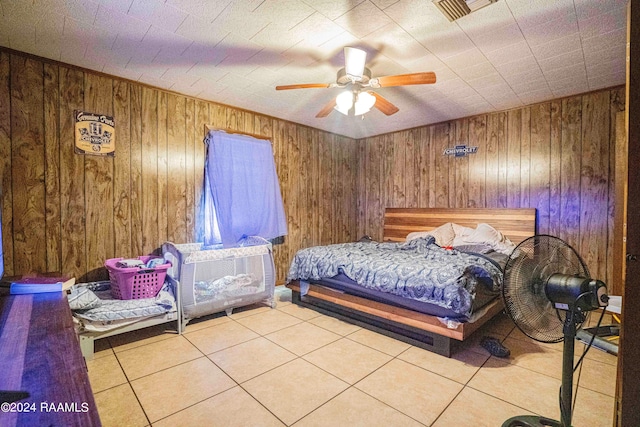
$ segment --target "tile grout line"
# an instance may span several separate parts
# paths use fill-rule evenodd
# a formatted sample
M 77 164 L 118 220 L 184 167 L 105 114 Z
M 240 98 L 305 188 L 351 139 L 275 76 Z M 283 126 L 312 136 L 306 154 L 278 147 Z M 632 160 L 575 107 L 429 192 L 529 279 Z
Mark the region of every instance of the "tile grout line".
M 387 365 L 395 359 L 402 361 L 430 373 L 446 379 L 450 381 L 456 382 L 437 373 L 428 370 L 424 368 L 398 358 L 399 356 L 416 346 L 406 343 L 409 347 L 394 355 L 387 353 L 363 343 L 357 341 L 348 337 L 351 335 L 363 329 L 366 330 L 366 328 L 359 327 L 359 329 L 343 336 L 339 334 L 340 338 L 313 350 L 301 355 L 295 354 L 297 359 L 301 359 L 337 379 L 348 384 L 347 388 L 312 410 L 302 417 L 291 424 L 293 424 L 301 420 L 328 403 L 351 388 L 353 388 L 365 394 L 380 403 L 417 422 L 423 425 L 424 424 L 399 409 L 392 406 L 384 402 L 355 386 L 357 384 L 377 371 Z M 351 384 L 338 377 L 332 373 L 327 371 L 323 368 L 305 359 L 304 356 L 326 347 L 341 340 L 342 339 L 347 339 L 354 343 L 362 345 L 372 350 L 391 357 L 392 358 L 368 374 L 361 378 L 353 384 Z M 336 333 L 309 322 L 309 321 L 320 316 L 316 316 L 316 317 L 306 320 L 293 326 L 299 325 L 303 323 L 308 323 L 314 326 L 319 327 L 335 334 Z M 280 367 L 295 360 L 295 359 L 278 366 Z M 261 335 L 264 339 L 270 339 L 265 335 Z M 257 378 L 265 373 L 263 373 L 253 378 Z M 448 403 L 450 404 L 455 398 L 455 397 Z M 391 338 L 384 335 L 381 335 L 387 338 Z M 268 371 L 271 371 L 277 368 L 273 368 Z M 285 347 L 280 347 L 288 351 Z M 465 388 L 463 383 L 463 387 L 461 390 Z M 275 341 L 274 344 L 278 345 Z M 278 331 L 273 331 L 272 333 Z M 274 341 L 268 340 L 272 342 Z
M 401 359 L 397 357 L 414 347 L 415 346 L 410 345 L 410 347 L 404 350 L 397 355 L 392 357 L 391 359 L 373 371 L 366 375 L 351 386 L 357 390 L 365 394 L 380 403 L 391 408 L 405 416 L 417 422 L 422 425 L 426 425 L 398 408 L 390 405 L 374 396 L 359 388 L 355 386 L 376 372 L 389 364 L 396 359 L 405 362 Z
M 151 425 L 151 423 L 147 413 L 144 408 L 136 392 L 132 384 L 132 381 L 126 373 L 126 372 L 120 361 L 119 356 L 118 358 L 118 353 L 121 353 L 138 348 L 141 348 L 147 345 L 154 344 L 152 343 L 146 344 L 132 348 L 132 349 L 123 350 L 122 352 L 118 352 L 116 353 L 112 346 L 110 340 L 109 342 L 110 348 L 111 348 L 118 364 L 124 375 L 130 388 L 136 397 L 136 399 L 145 416 L 146 420 L 150 423 L 148 424 Z M 284 421 L 279 418 L 274 414 L 250 393 L 239 383 L 226 372 L 212 360 L 208 357 L 208 354 L 206 354 L 192 342 L 187 338 L 189 337 L 185 336 L 186 341 L 191 345 L 196 348 L 199 353 L 204 357 L 206 358 L 225 374 L 235 385 L 241 388 L 250 395 L 251 395 L 253 399 L 257 401 L 261 406 L 265 407 L 265 408 L 268 412 L 273 414 L 277 419 L 284 423 Z M 330 375 L 342 382 L 343 382 L 349 385 L 348 386 L 343 392 L 353 386 L 352 385 L 341 379 L 330 373 L 310 362 L 303 359 L 303 355 L 298 355 L 294 353 L 293 353 L 270 340 L 264 335 L 258 333 L 259 337 L 265 338 L 266 339 L 285 350 L 297 357 L 292 360 L 300 359 L 308 363 L 310 363 L 317 368 L 320 369 Z M 149 374 L 139 378 L 134 379 L 136 380 L 149 376 L 172 368 L 176 366 L 179 366 L 183 364 L 191 362 L 191 361 L 199 359 L 200 357 L 197 358 L 188 360 L 166 368 L 160 370 Z M 180 412 L 190 407 L 209 399 L 225 391 L 227 391 L 230 389 L 227 389 L 208 397 L 207 398 L 186 407 L 181 409 L 180 410 L 180 411 L 175 412 Z M 337 339 L 329 343 L 328 342 L 325 346 L 319 347 L 322 348 L 336 342 L 345 337 L 339 334 L 335 334 L 339 336 Z M 292 317 L 296 317 L 296 319 L 300 320 L 300 322 L 295 324 L 290 326 L 300 325 L 298 324 L 308 323 L 308 320 L 301 319 L 295 316 Z M 243 323 L 238 322 L 238 320 L 230 317 L 229 319 L 233 321 L 246 328 L 247 327 L 241 324 Z M 328 402 L 325 402 L 317 408 L 314 408 L 310 413 L 327 403 Z M 249 342 L 249 341 L 257 339 L 258 337 L 242 342 Z M 166 418 L 175 414 L 175 413 L 172 414 L 170 414 L 162 418 Z M 222 351 L 228 348 L 234 347 L 236 345 L 232 346 L 223 349 L 218 350 Z M 282 366 L 287 363 L 292 362 L 290 361 L 282 364 L 278 366 L 279 367 Z M 275 332 L 279 331 L 277 330 L 269 332 L 269 334 Z M 213 327 L 219 325 L 211 325 L 211 326 L 206 328 L 208 328 Z M 257 376 L 252 378 L 252 379 L 264 374 L 265 373 L 261 373 L 261 374 Z M 158 341 L 156 341 L 153 343 L 164 341 L 162 340 Z M 277 367 L 276 367 L 269 370 L 270 371 L 277 368 Z M 246 316 L 241 318 L 249 317 L 251 316 Z M 310 353 L 312 352 L 307 352 L 309 353 L 305 353 L 305 355 Z M 314 326 L 319 327 L 319 326 L 311 324 Z M 315 351 L 319 349 L 316 349 L 312 351 Z M 281 328 L 283 329 L 278 329 L 281 330 L 286 328 Z M 239 343 L 238 345 L 242 344 L 243 343 Z M 257 314 L 255 315 L 259 314 L 261 313 L 255 313 Z M 211 354 L 215 353 L 214 351 L 213 353 L 209 353 Z M 342 392 L 338 394 L 338 395 L 342 393 Z M 251 330 L 250 328 L 247 329 Z M 318 317 L 320 316 L 315 316 Z M 167 338 L 168 339 L 171 337 Z M 251 379 L 247 380 L 248 381 Z M 296 422 L 298 421 L 297 419 Z
M 149 426 L 153 425 L 152 424 L 146 410 L 145 410 L 135 389 L 131 383 L 130 379 L 121 363 L 120 359 L 118 357 L 116 352 L 114 350 L 114 355 L 118 364 L 124 375 L 127 381 L 127 384 L 131 390 L 135 397 L 137 402 L 145 417 Z M 111 342 L 109 340 L 109 344 L 112 349 Z
M 308 320 L 304 320 L 300 323 L 289 326 L 291 327 L 306 323 L 333 333 L 339 336 L 339 338 L 313 350 L 303 354 L 304 355 L 299 355 L 292 352 L 272 341 L 265 335 L 260 336 L 264 338 L 295 355 L 296 358 L 260 374 L 252 378 L 257 378 L 262 375 L 286 364 L 295 361 L 296 359 L 300 359 L 305 362 L 309 363 L 318 369 L 327 374 L 348 385 L 349 386 L 339 393 L 301 417 L 288 425 L 293 425 L 328 403 L 351 388 L 353 388 L 367 395 L 386 406 L 424 425 L 418 421 L 396 408 L 395 408 L 359 389 L 355 385 L 362 380 L 387 364 L 397 357 L 397 356 L 390 355 L 374 348 L 350 339 L 351 341 L 391 357 L 391 359 L 380 366 L 370 373 L 353 384 L 351 384 L 346 381 L 327 371 L 323 368 L 305 359 L 304 356 L 326 347 L 339 341 L 342 339 L 348 339 L 348 336 L 358 331 L 354 331 L 344 336 L 331 331 L 309 322 L 312 318 Z M 251 396 L 263 406 L 262 403 L 247 391 Z M 411 346 L 399 353 L 401 354 L 408 350 Z M 241 384 L 238 385 L 246 391 Z M 280 418 L 276 417 L 277 418 L 286 425 Z M 243 384 L 250 380 L 246 380 Z M 273 331 L 272 333 L 278 331 Z M 316 316 L 315 318 L 320 316 Z M 357 330 L 363 329 L 361 328 Z
M 162 369 L 153 373 L 146 375 L 145 377 L 188 363 L 199 359 L 203 357 L 209 361 L 234 383 L 236 385 L 221 391 L 185 407 L 162 418 L 155 421 L 156 422 L 174 415 L 218 395 L 227 391 L 234 387 L 239 385 L 234 379 L 221 368 L 212 360 L 205 354 L 201 350 L 185 337 L 189 343 L 197 349 L 203 356 L 197 358 L 182 362 L 167 368 Z M 142 409 L 149 422 L 149 425 L 152 425 L 148 416 L 141 403 L 139 402 Z M 133 391 L 135 392 L 132 385 L 130 385 Z M 136 398 L 139 400 L 136 393 Z
M 288 425 L 278 417 L 261 402 L 241 385 L 245 383 L 264 374 L 284 365 L 285 364 L 297 359 L 302 359 L 302 356 L 298 356 L 297 354 L 293 353 L 270 340 L 269 341 L 292 354 L 296 357 L 290 361 L 286 362 L 264 372 L 241 383 L 238 382 L 219 366 L 212 360 L 208 357 L 209 355 L 205 353 L 201 350 L 186 337 L 185 337 L 189 343 L 195 347 L 199 352 L 219 369 L 228 377 L 234 382 L 235 386 L 239 387 L 249 395 L 253 399 L 257 402 L 277 419 L 285 425 Z M 167 418 L 185 410 L 191 407 L 203 402 L 229 390 L 233 388 L 234 387 L 221 391 L 200 401 L 193 403 L 193 404 L 181 409 L 174 413 L 168 415 L 162 418 L 163 419 Z M 255 340 L 259 338 L 269 339 L 265 337 L 267 336 L 262 335 L 257 332 L 252 330 L 254 332 L 259 334 L 259 336 L 243 342 L 216 351 L 208 354 L 213 354 L 217 352 L 225 350 L 250 341 Z M 168 368 L 163 369 L 157 372 L 161 372 L 165 370 L 173 368 L 174 366 L 178 366 L 182 364 L 187 363 L 191 361 L 199 359 L 198 358 L 183 362 Z M 229 317 L 229 319 L 250 330 L 250 329 L 243 325 L 235 319 Z M 145 414 L 147 421 L 150 421 L 140 402 L 139 402 L 142 409 Z M 306 323 L 307 321 L 300 319 L 302 321 L 299 323 L 290 326 L 300 325 L 298 324 Z M 344 381 L 327 372 L 329 374 L 341 381 L 346 382 Z M 212 326 L 202 329 L 207 329 L 211 327 L 217 326 L 219 325 L 210 325 Z M 239 319 L 245 318 L 251 316 L 244 316 Z M 268 332 L 271 333 L 276 332 L 279 330 Z M 129 381 L 129 386 L 133 389 Z M 156 374 L 155 372 L 148 375 Z M 261 314 L 257 313 L 253 315 Z M 125 373 L 125 377 L 128 379 Z M 160 421 L 159 419 L 155 422 Z M 309 363 L 311 362 L 306 361 Z M 196 332 L 198 331 L 193 331 Z M 124 368 L 123 371 L 124 373 Z M 142 378 L 144 377 L 139 377 Z M 134 393 L 135 395 L 135 390 Z M 137 399 L 137 394 L 136 397 Z
M 294 421 L 290 424 L 288 424 L 274 413 L 268 408 L 258 399 L 245 388 L 242 384 L 244 384 L 267 373 L 279 368 L 298 359 L 299 359 L 311 364 L 317 368 L 339 380 L 346 383 L 346 382 L 332 374 L 304 359 L 303 358 L 304 355 L 299 355 L 289 350 L 277 343 L 273 341 L 266 336 L 273 333 L 286 329 L 287 327 L 270 332 L 267 334 L 259 334 L 259 338 L 263 338 L 284 350 L 294 355 L 294 359 L 288 361 L 268 370 L 257 375 L 241 383 L 238 383 L 238 386 L 250 396 L 277 419 L 286 426 L 292 425 L 301 420 L 328 402 L 328 401 L 323 403 L 306 414 L 300 418 Z M 289 327 L 292 327 L 307 323 L 309 321 L 295 317 L 301 321 L 301 322 L 288 326 Z M 341 335 L 338 339 L 319 348 L 322 348 L 328 345 L 337 341 L 343 337 Z M 315 351 L 315 350 L 305 353 L 305 355 Z M 349 388 L 348 387 L 337 395 L 340 394 Z M 320 326 L 310 324 L 317 327 Z M 223 349 L 219 351 L 226 350 Z
M 248 394 L 259 404 L 283 424 L 287 425 L 283 420 L 278 417 L 259 400 L 246 390 L 243 384 L 295 360 L 300 359 L 305 362 L 309 363 L 318 369 L 346 384 L 346 388 L 310 411 L 300 418 L 294 421 L 290 425 L 299 422 L 347 391 L 352 388 L 365 394 L 380 403 L 421 424 L 421 422 L 406 414 L 402 411 L 372 396 L 364 391 L 359 389 L 356 385 L 396 359 L 438 376 L 462 385 L 460 390 L 448 403 L 434 420 L 434 424 L 440 418 L 467 387 L 470 389 L 491 397 L 528 412 L 534 412 L 530 410 L 477 389 L 469 385 L 473 378 L 477 376 L 479 371 L 484 367 L 493 356 L 489 356 L 465 383 L 461 383 L 451 379 L 411 362 L 398 358 L 415 346 L 408 344 L 409 347 L 394 355 L 385 352 L 353 339 L 351 335 L 365 328 L 360 327 L 356 330 L 348 333 L 344 335 L 336 333 L 324 327 L 310 322 L 322 316 L 322 312 L 317 316 L 307 319 L 303 319 L 294 315 L 278 310 L 282 313 L 295 318 L 300 322 L 263 334 L 255 331 L 239 322 L 239 320 L 270 311 L 262 311 L 262 312 L 240 317 L 239 319 L 229 317 L 229 321 L 234 321 L 239 325 L 250 330 L 258 335 L 258 336 L 234 345 L 220 349 L 208 354 L 206 354 L 185 336 L 185 338 L 189 344 L 196 348 L 201 355 L 205 357 L 226 375 L 232 381 L 234 385 L 227 389 L 221 391 L 177 411 L 162 418 L 163 419 L 167 418 L 232 389 L 238 387 Z M 391 357 L 392 358 L 352 384 L 342 379 L 311 362 L 305 359 L 304 357 L 316 351 L 336 343 L 344 338 L 380 353 Z M 258 338 L 265 338 L 271 343 L 286 351 L 294 356 L 292 360 L 284 362 L 279 365 L 259 374 L 240 383 L 233 378 L 223 369 L 214 362 L 209 356 L 217 353 L 257 339 Z M 313 350 L 300 355 L 294 353 L 268 338 L 267 335 L 280 331 L 286 328 L 304 324 L 311 325 L 332 333 L 338 336 L 338 338 Z M 121 353 L 165 340 L 160 340 L 118 352 L 116 352 L 109 341 L 109 347 L 112 351 L 125 378 L 146 418 L 147 422 L 151 424 L 149 418 L 136 393 L 127 374 L 126 374 L 118 356 Z M 535 373 L 544 375 L 550 378 L 557 380 L 557 378 L 514 364 L 509 359 L 506 363 L 510 365 L 519 367 Z M 509 338 L 524 342 L 531 342 L 511 336 L 516 327 L 514 326 L 501 341 L 504 341 Z M 175 365 L 141 377 L 142 378 L 201 358 L 197 358 L 182 362 Z M 578 385 L 578 387 L 611 398 L 608 394 L 582 386 Z M 218 326 L 227 322 L 222 323 L 205 327 L 195 331 L 203 330 Z M 125 383 L 99 391 L 99 393 L 115 388 Z M 603 364 L 608 364 L 598 360 L 588 359 L 591 361 Z M 561 351 L 554 349 L 550 349 L 559 352 Z M 479 352 L 473 352 L 479 355 Z

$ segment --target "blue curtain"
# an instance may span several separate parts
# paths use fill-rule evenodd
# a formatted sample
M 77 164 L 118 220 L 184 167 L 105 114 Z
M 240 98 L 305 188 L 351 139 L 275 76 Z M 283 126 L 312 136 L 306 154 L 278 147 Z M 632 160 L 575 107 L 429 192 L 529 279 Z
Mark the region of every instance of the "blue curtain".
M 239 246 L 244 238 L 251 236 L 259 236 L 269 240 L 287 234 L 286 218 L 276 171 L 272 147 L 269 141 L 236 134 L 228 134 L 223 131 L 210 131 L 205 140 L 208 146 L 205 169 L 204 214 L 204 244 L 208 246 L 222 243 L 225 248 Z

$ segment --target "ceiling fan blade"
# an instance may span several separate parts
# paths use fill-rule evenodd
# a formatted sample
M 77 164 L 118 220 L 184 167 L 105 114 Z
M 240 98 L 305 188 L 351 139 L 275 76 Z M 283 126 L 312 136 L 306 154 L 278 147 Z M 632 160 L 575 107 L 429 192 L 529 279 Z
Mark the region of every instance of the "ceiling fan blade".
M 372 91 L 367 91 L 376 98 L 376 102 L 373 106 L 388 116 L 396 113 L 400 110 L 396 106 L 383 97 L 377 93 Z
M 432 84 L 436 82 L 436 76 L 434 72 L 423 72 L 419 73 L 414 73 L 410 74 L 386 76 L 371 80 L 371 87 L 381 87 L 402 86 L 407 85 L 428 84 Z
M 323 118 L 328 116 L 333 110 L 336 105 L 336 99 L 332 97 L 332 100 L 328 103 L 320 110 L 316 116 L 316 118 Z
M 286 85 L 276 86 L 276 90 L 287 90 L 294 89 L 315 88 L 327 88 L 331 87 L 331 84 L 321 83 L 311 83 L 307 84 L 300 84 Z

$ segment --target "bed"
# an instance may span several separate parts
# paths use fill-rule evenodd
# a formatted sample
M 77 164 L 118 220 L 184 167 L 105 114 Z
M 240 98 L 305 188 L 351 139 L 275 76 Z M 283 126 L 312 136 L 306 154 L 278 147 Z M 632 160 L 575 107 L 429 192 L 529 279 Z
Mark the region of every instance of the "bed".
M 403 282 L 391 283 L 389 290 L 369 292 L 368 283 L 377 280 L 360 268 L 369 252 L 385 252 L 384 258 L 365 262 L 379 264 L 384 268 L 400 268 L 391 265 L 395 256 L 387 256 L 385 251 L 395 244 L 415 258 L 445 258 L 450 253 L 463 251 L 445 249 L 433 244 L 433 236 L 424 236 L 403 244 L 408 234 L 416 232 L 435 233 L 443 224 L 454 223 L 462 227 L 479 228 L 477 224 L 485 224 L 498 230 L 515 245 L 536 233 L 536 209 L 493 209 L 467 208 L 461 209 L 427 208 L 412 209 L 390 208 L 385 210 L 383 243 L 374 243 L 376 248 L 359 243 L 344 246 L 338 245 L 338 255 L 327 255 L 322 248 L 305 248 L 297 253 L 290 268 L 287 285 L 292 291 L 292 301 L 300 306 L 307 307 L 385 334 L 412 344 L 449 357 L 458 342 L 464 341 L 476 330 L 503 309 L 499 294 L 500 268 L 485 259 L 486 255 L 469 251 L 459 256 L 475 261 L 473 271 L 478 277 L 464 278 L 471 281 L 462 285 L 467 291 L 453 291 L 453 297 L 442 303 L 425 298 L 420 304 L 403 300 L 403 293 L 410 292 Z M 347 259 L 357 267 L 342 267 L 348 264 L 339 262 L 340 268 L 329 267 L 326 256 Z M 443 292 L 427 282 L 421 287 L 430 290 L 429 298 L 442 297 Z M 309 269 L 307 264 L 312 257 L 326 259 L 318 263 L 318 267 Z M 484 284 L 489 277 L 494 283 Z M 305 268 L 312 273 L 301 273 Z M 416 280 L 408 276 L 407 281 Z M 483 282 L 482 287 L 475 282 Z M 417 292 L 411 291 L 413 298 Z
M 94 352 L 95 340 L 109 337 L 157 325 L 173 322 L 177 323 L 177 332 L 181 333 L 181 324 L 177 321 L 179 317 L 179 304 L 176 298 L 176 282 L 167 276 L 164 285 L 156 297 L 150 298 L 123 300 L 113 299 L 110 293 L 110 281 L 105 281 L 75 284 L 71 289 L 67 297 L 72 313 L 82 353 L 86 360 L 92 360 Z

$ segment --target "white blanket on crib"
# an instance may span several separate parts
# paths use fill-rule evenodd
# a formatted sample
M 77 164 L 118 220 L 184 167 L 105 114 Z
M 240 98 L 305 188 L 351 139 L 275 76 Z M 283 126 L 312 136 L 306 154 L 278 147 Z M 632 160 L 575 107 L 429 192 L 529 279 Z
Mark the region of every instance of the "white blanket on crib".
M 264 284 L 262 280 L 250 274 L 240 274 L 236 276 L 225 276 L 215 280 L 194 282 L 194 288 L 196 303 L 199 303 L 210 300 L 221 300 L 239 296 L 254 294 L 264 290 Z

